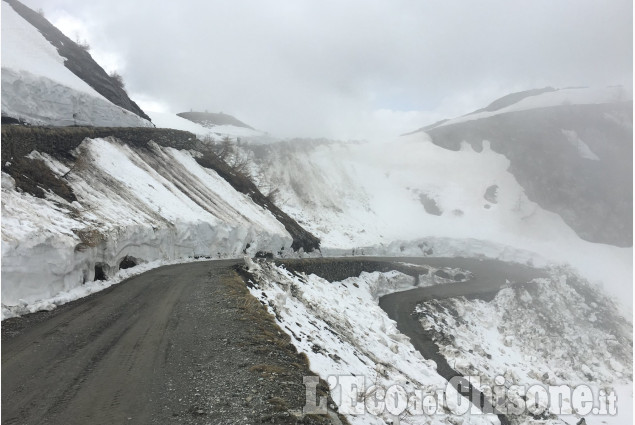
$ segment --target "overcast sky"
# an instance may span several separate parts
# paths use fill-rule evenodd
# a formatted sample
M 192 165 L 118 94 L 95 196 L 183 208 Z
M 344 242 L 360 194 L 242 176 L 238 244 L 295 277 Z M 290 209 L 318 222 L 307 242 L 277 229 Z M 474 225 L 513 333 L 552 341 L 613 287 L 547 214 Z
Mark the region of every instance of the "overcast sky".
M 229 113 L 255 127 L 281 137 L 384 138 L 415 129 L 442 118 L 460 115 L 481 107 L 510 92 L 539 87 L 596 86 L 622 84 L 632 88 L 633 22 L 632 0 L 454 0 L 310 0 L 180 0 L 23 0 L 29 7 L 43 9 L 47 18 L 73 39 L 76 33 L 91 44 L 94 58 L 109 71 L 116 69 L 123 75 L 131 97 L 145 109 L 178 112 L 192 109 Z

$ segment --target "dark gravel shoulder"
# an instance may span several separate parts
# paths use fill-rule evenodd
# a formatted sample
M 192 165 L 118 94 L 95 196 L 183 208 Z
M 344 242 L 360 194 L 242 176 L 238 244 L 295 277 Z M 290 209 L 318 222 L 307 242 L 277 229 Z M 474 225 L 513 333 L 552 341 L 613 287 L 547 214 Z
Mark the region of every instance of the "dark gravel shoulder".
M 262 305 L 249 294 L 244 281 L 236 270 L 238 261 L 231 260 L 193 263 L 159 268 L 130 279 L 106 290 L 51 311 L 2 322 L 2 424 L 107 424 L 114 423 L 147 424 L 181 423 L 185 424 L 332 423 L 327 417 L 300 414 L 305 402 L 304 375 L 313 375 L 303 354 L 299 354 Z M 324 382 L 317 390 L 324 395 L 327 388 Z

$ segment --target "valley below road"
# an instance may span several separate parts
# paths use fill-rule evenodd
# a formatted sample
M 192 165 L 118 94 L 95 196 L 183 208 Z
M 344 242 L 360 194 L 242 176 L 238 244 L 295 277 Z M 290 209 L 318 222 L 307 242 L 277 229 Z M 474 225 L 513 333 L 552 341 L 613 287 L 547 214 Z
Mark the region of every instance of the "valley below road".
M 280 423 L 295 423 L 305 400 L 302 376 L 310 373 L 307 365 L 272 320 L 267 320 L 252 311 L 264 308 L 248 294 L 236 268 L 243 260 L 221 260 L 189 263 L 158 268 L 87 297 L 54 309 L 2 322 L 2 424 L 77 423 L 258 423 L 264 420 Z M 456 258 L 352 258 L 278 260 L 290 269 L 315 274 L 331 281 L 359 275 L 363 271 L 391 270 L 409 263 L 441 267 L 455 267 L 473 272 L 469 281 L 414 289 L 382 296 L 379 304 L 423 355 L 436 361 L 442 377 L 453 373 L 412 313 L 417 303 L 427 300 L 461 296 L 491 298 L 509 281 L 522 284 L 540 276 L 542 272 L 521 265 L 491 260 Z

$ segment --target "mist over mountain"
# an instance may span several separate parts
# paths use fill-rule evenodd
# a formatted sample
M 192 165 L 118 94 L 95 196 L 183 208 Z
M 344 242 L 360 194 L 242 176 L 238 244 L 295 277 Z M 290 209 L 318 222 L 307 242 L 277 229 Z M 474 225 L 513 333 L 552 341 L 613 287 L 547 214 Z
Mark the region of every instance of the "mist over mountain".
M 472 14 L 457 15 L 455 10 L 428 4 L 410 17 L 412 5 L 301 2 L 255 3 L 235 9 L 231 2 L 87 2 L 54 0 L 78 13 L 99 10 L 105 15 L 89 19 L 93 32 L 123 39 L 135 58 L 121 65 L 136 87 L 160 89 L 127 93 L 120 73 L 108 73 L 92 58 L 86 42 L 72 41 L 42 15 L 15 0 L 2 0 L 2 357 L 2 414 L 7 423 L 218 423 L 484 425 L 548 423 L 552 425 L 632 423 L 633 365 L 633 95 L 630 86 L 562 87 L 529 84 L 524 71 L 559 68 L 545 61 L 534 68 L 512 61 L 501 48 L 480 64 L 495 82 L 483 91 L 477 63 L 492 44 L 478 45 L 479 34 L 496 30 L 494 40 L 509 47 L 508 40 L 552 41 L 538 50 L 583 51 L 586 32 L 572 45 L 562 42 L 560 28 L 572 29 L 581 17 L 561 20 L 573 6 L 548 2 L 512 7 L 510 2 L 461 6 L 478 14 L 476 31 L 468 31 Z M 368 138 L 280 137 L 268 133 L 269 126 L 310 134 L 363 134 Z M 534 23 L 557 22 L 550 36 L 529 25 L 529 35 L 512 27 L 534 12 Z M 580 16 L 612 16 L 629 5 L 599 10 L 591 2 L 579 1 Z M 510 395 L 517 412 L 499 404 L 513 392 L 527 388 L 560 392 L 542 398 L 526 393 Z M 427 21 L 443 30 L 424 43 L 413 35 Z M 579 389 L 596 398 L 587 411 L 570 407 L 580 401 Z M 503 61 L 519 75 L 516 85 L 502 80 Z M 473 67 L 451 65 L 464 51 L 476 61 Z M 435 414 L 418 413 L 426 399 L 440 402 Z M 307 412 L 305 396 L 317 397 L 324 410 Z M 78 20 L 62 14 L 50 19 L 68 29 Z M 442 108 L 432 96 L 443 87 L 452 87 Z M 179 112 L 191 106 L 235 113 Z M 290 29 L 269 39 L 271 22 Z M 351 413 L 346 404 L 357 401 L 369 411 Z M 405 60 L 385 60 L 402 47 L 408 54 Z M 462 85 L 477 81 L 471 89 L 453 87 L 459 69 Z M 358 391 L 343 399 L 347 378 Z M 546 399 L 564 404 L 562 412 L 545 405 Z M 506 25 L 485 25 L 492 14 Z M 317 25 L 335 19 L 339 29 Z M 436 6 L 445 18 L 434 23 Z M 439 71 L 420 76 L 439 62 Z M 382 388 L 403 388 L 390 396 Z M 252 76 L 266 84 L 248 85 Z M 191 43 L 179 43 L 184 32 Z
M 595 279 L 613 274 L 613 293 L 618 294 L 622 285 L 629 285 L 631 273 L 632 221 L 632 98 L 630 92 L 620 87 L 540 90 L 512 94 L 470 114 L 446 120 L 383 143 L 297 140 L 265 144 L 249 143 L 240 147 L 257 165 L 253 174 L 262 187 L 276 187 L 282 209 L 322 239 L 323 245 L 367 253 L 438 255 L 453 245 L 448 238 L 469 252 L 476 246 L 492 255 L 506 255 L 504 247 L 533 252 L 548 261 L 563 261 L 585 270 Z
M 446 149 L 459 150 L 465 142 L 479 152 L 484 141 L 488 141 L 492 150 L 503 155 L 510 161 L 509 170 L 524 189 L 528 197 L 546 209 L 558 213 L 584 240 L 621 246 L 632 246 L 632 191 L 632 156 L 633 152 L 632 101 L 624 88 L 616 87 L 603 90 L 573 89 L 555 90 L 551 88 L 512 94 L 496 101 L 487 107 L 468 115 L 419 130 L 430 135 L 432 142 Z M 536 103 L 524 109 L 522 101 Z
M 320 241 L 268 200 L 247 176 L 224 162 L 214 153 L 211 145 L 203 142 L 190 132 L 156 128 L 119 86 L 83 49 L 65 37 L 39 14 L 14 0 L 2 2 L 2 244 L 3 248 L 2 295 L 5 316 L 24 312 L 24 305 L 59 296 L 68 292 L 86 294 L 98 287 L 98 281 L 115 278 L 126 266 L 191 258 L 224 258 L 263 252 L 309 252 L 319 249 Z M 227 114 L 203 114 L 208 126 L 215 129 L 257 133 Z M 186 122 L 197 129 L 212 130 L 174 115 L 178 123 Z M 119 103 L 137 111 L 140 115 L 123 108 Z M 93 283 L 92 289 L 83 289 L 86 283 Z M 61 299 L 68 300 L 76 295 L 64 295 Z M 213 116 L 218 127 L 208 121 Z

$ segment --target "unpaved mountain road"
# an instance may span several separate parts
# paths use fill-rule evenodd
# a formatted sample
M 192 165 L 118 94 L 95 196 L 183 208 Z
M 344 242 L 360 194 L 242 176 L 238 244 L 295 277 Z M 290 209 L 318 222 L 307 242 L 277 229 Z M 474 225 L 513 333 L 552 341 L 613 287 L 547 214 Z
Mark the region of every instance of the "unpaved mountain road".
M 305 396 L 302 376 L 309 374 L 308 368 L 284 335 L 279 335 L 269 316 L 258 302 L 250 304 L 243 281 L 233 268 L 239 260 L 188 263 L 155 269 L 98 293 L 47 312 L 2 322 L 2 424 L 165 424 L 169 423 L 206 424 L 296 423 L 297 419 L 288 413 L 302 408 Z M 318 418 L 305 423 L 329 423 Z
M 302 376 L 311 374 L 303 357 L 296 352 L 287 335 L 280 333 L 272 318 L 247 291 L 235 268 L 239 260 L 188 263 L 155 269 L 100 292 L 52 310 L 2 322 L 2 424 L 163 424 L 167 423 L 204 424 L 298 423 L 305 396 Z M 411 313 L 417 303 L 425 299 L 478 294 L 494 294 L 507 279 L 519 282 L 536 276 L 532 269 L 489 260 L 449 258 L 357 258 L 282 260 L 290 267 L 322 276 L 331 281 L 359 275 L 361 271 L 387 270 L 403 268 L 399 261 L 442 267 L 459 267 L 474 272 L 474 280 L 413 290 L 389 295 L 380 299 L 380 304 L 421 352 L 439 363 L 441 372 L 446 372 L 435 348 Z M 302 423 L 331 423 L 327 418 L 304 417 Z
M 461 258 L 456 258 L 449 264 L 445 263 L 447 259 L 435 259 L 427 264 L 439 267 L 440 265 L 460 268 L 468 270 L 473 273 L 473 278 L 467 281 L 421 288 L 385 295 L 379 299 L 379 305 L 397 324 L 399 331 L 409 337 L 413 345 L 425 358 L 434 360 L 437 365 L 437 372 L 447 380 L 460 376 L 458 372 L 454 370 L 440 353 L 430 334 L 424 330 L 417 316 L 412 314 L 418 304 L 428 300 L 458 297 L 475 298 L 487 300 L 493 299 L 500 289 L 509 282 L 515 284 L 525 284 L 536 278 L 544 276 L 543 271 L 518 264 L 502 262 L 495 260 L 481 260 Z M 461 393 L 470 395 L 474 392 L 478 393 L 483 407 L 490 413 L 494 412 L 490 403 L 485 401 L 478 391 L 473 388 L 466 379 L 459 379 L 463 391 L 455 387 Z M 508 418 L 499 414 L 499 419 L 502 425 L 511 423 Z M 439 260 L 438 264 L 433 264 L 434 260 Z
M 414 312 L 416 305 L 428 300 L 458 297 L 474 298 L 491 300 L 503 286 L 509 283 L 524 285 L 535 278 L 545 276 L 545 272 L 520 264 L 488 259 L 435 257 L 411 258 L 361 257 L 363 258 L 307 260 L 286 260 L 282 262 L 297 271 L 316 274 L 330 281 L 342 280 L 348 277 L 357 276 L 363 271 L 384 271 L 396 269 L 409 274 L 417 270 L 411 269 L 405 264 L 413 264 L 438 268 L 448 267 L 469 270 L 472 274 L 472 278 L 464 282 L 456 282 L 418 288 L 389 294 L 379 298 L 379 305 L 397 324 L 399 330 L 410 338 L 411 343 L 425 358 L 434 360 L 437 364 L 437 372 L 448 381 L 461 375 L 451 367 L 441 354 L 431 335 L 424 330 Z M 455 387 L 460 393 L 469 395 L 478 394 L 481 399 L 481 406 L 489 412 L 495 413 L 490 404 L 482 398 L 479 391 L 472 388 L 467 380 L 460 378 L 461 389 Z M 510 423 L 508 417 L 498 414 L 501 424 L 505 425 Z

